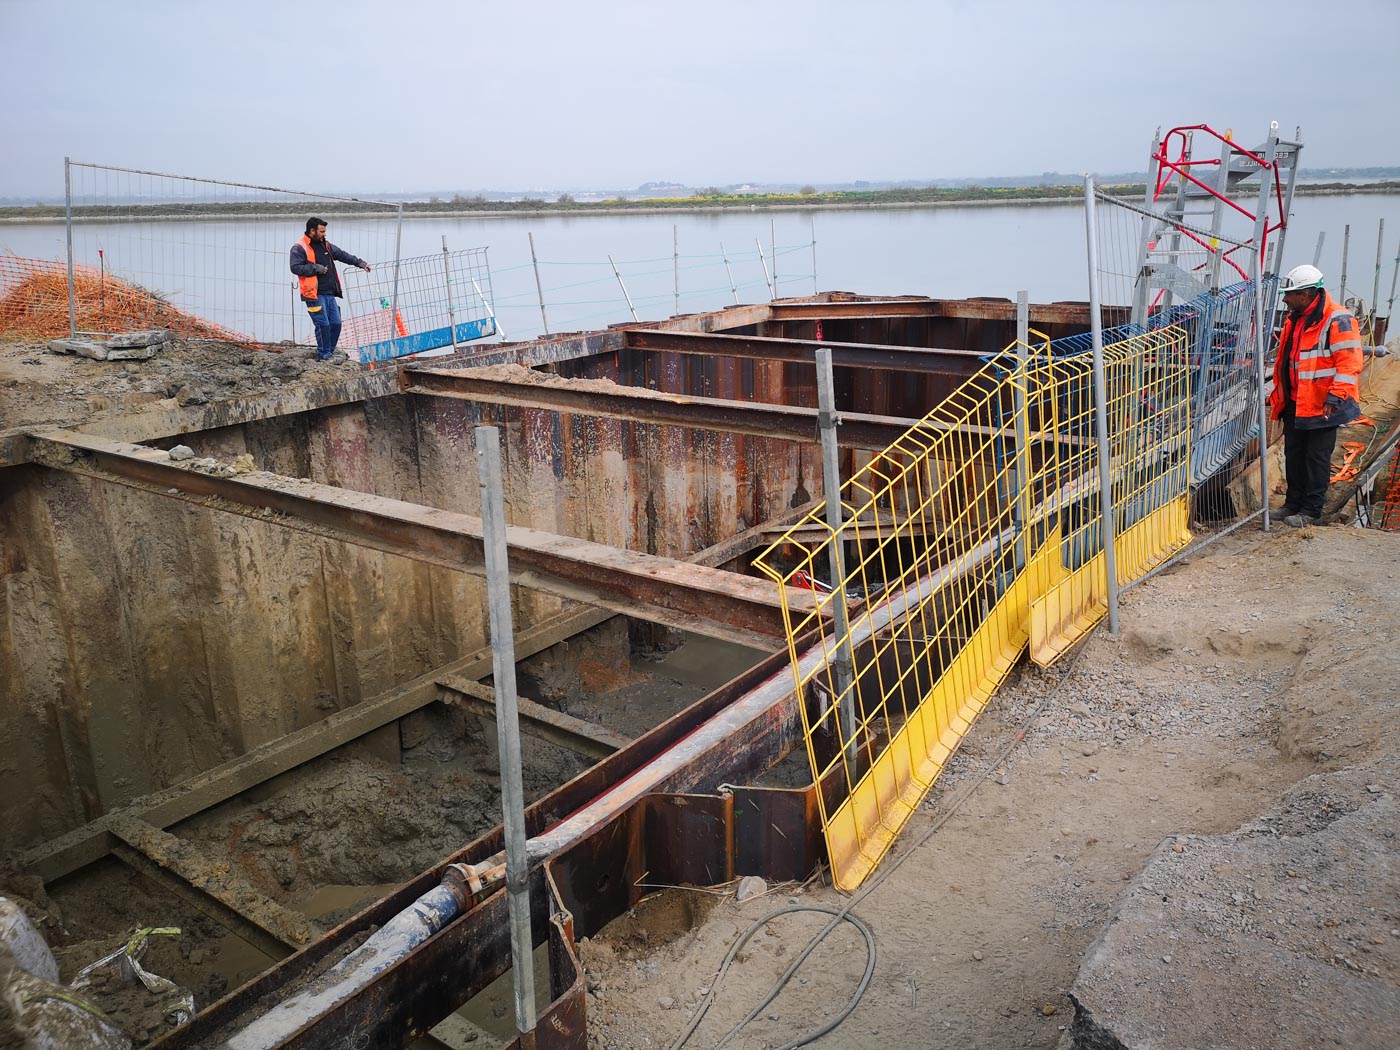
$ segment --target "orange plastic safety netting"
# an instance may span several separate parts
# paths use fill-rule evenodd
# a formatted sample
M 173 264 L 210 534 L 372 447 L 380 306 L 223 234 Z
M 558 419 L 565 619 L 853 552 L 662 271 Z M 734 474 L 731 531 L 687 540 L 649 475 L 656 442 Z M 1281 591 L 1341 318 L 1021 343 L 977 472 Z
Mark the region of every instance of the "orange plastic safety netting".
M 74 315 L 78 332 L 117 333 L 164 327 L 181 337 L 219 340 L 247 344 L 251 342 L 246 335 L 201 319 L 172 305 L 157 291 L 141 287 L 88 266 L 73 267 Z M 36 338 L 54 338 L 69 335 L 70 327 L 67 266 L 63 262 L 26 258 L 0 253 L 0 334 Z

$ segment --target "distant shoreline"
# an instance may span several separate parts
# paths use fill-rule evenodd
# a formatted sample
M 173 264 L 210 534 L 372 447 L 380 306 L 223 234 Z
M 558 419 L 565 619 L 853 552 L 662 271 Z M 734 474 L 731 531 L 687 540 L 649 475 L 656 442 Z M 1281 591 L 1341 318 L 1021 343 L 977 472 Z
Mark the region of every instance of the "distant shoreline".
M 1082 202 L 1083 194 L 1071 187 L 1045 187 L 1045 191 L 1015 194 L 1008 190 L 962 190 L 889 191 L 843 194 L 785 195 L 590 202 L 565 201 L 479 202 L 405 202 L 403 217 L 414 219 L 540 217 L 557 216 L 689 214 L 737 211 L 769 212 L 850 211 L 877 209 L 915 209 L 1060 206 Z M 269 208 L 261 205 L 230 211 L 226 205 L 195 205 L 184 211 L 168 211 L 161 205 L 104 206 L 100 212 L 74 210 L 74 224 L 203 221 L 215 222 L 266 221 L 299 218 L 309 207 L 333 218 L 377 214 L 388 218 L 394 212 L 370 205 L 345 206 L 339 202 L 324 202 Z M 1297 185 L 1295 197 L 1321 197 L 1363 195 L 1400 195 L 1400 180 L 1375 183 Z M 67 221 L 63 206 L 0 207 L 0 225 L 56 225 Z M 1138 203 L 1146 189 L 1143 185 L 1100 187 L 1106 191 Z M 1231 195 L 1241 200 L 1256 196 L 1253 192 Z

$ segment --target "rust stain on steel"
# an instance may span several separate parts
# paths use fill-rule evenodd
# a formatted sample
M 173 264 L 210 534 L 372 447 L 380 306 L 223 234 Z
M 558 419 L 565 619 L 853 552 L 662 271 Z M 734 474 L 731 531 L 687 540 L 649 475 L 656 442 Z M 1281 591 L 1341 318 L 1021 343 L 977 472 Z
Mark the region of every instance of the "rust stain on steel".
M 257 474 L 223 477 L 177 467 L 164 451 L 63 431 L 51 431 L 33 438 L 46 466 L 127 484 L 161 495 L 215 497 L 214 509 L 253 515 L 276 525 L 299 528 L 308 522 L 319 535 L 479 575 L 485 574 L 480 519 L 471 516 L 274 475 Z M 653 618 L 667 625 L 732 639 L 763 649 L 785 635 L 779 597 L 770 583 L 716 569 L 517 526 L 507 526 L 507 541 L 513 582 L 562 597 L 599 605 L 630 615 Z M 810 599 L 798 593 L 788 599 L 799 606 Z M 265 517 L 269 510 L 287 518 Z
M 965 378 L 981 367 L 981 355 L 979 351 L 922 347 L 917 344 L 846 343 L 782 337 L 691 333 L 634 328 L 624 333 L 628 348 L 687 354 L 812 363 L 816 348 L 830 348 L 835 366 L 921 373 L 945 373 Z
M 476 376 L 472 372 L 414 368 L 402 370 L 403 392 L 533 409 L 582 414 L 704 430 L 718 430 L 816 443 L 819 439 L 816 408 L 702 397 L 634 388 L 597 389 L 595 385 L 555 377 L 551 382 L 513 382 L 505 379 Z M 883 450 L 898 439 L 918 419 L 846 412 L 837 433 L 841 446 Z M 674 385 L 684 388 L 688 385 L 682 375 Z

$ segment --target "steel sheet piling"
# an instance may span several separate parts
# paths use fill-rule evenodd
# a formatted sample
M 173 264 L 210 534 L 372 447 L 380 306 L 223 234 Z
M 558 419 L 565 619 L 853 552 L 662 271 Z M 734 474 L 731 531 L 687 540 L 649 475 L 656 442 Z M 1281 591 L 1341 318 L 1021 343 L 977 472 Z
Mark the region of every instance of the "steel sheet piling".
M 475 430 L 480 490 L 491 638 L 506 861 L 506 880 L 509 908 L 516 1023 L 519 1033 L 531 1032 L 536 1024 L 527 844 L 519 722 L 516 686 L 499 431 L 495 426 L 481 426 Z

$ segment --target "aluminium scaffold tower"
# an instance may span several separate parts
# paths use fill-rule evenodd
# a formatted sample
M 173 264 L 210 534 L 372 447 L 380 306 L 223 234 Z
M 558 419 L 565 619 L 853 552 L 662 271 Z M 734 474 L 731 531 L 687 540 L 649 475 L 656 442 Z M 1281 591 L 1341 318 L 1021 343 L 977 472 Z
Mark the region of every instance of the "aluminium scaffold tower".
M 1276 121 L 1263 144 L 1253 149 L 1241 148 L 1228 129 L 1224 134 L 1204 124 L 1174 127 L 1164 135 L 1158 129 L 1150 157 L 1131 321 L 1143 325 L 1152 313 L 1204 293 L 1219 291 L 1222 282 L 1248 281 L 1282 263 L 1285 236 L 1302 148 L 1301 135 L 1297 131 L 1292 141 L 1280 139 Z M 1233 220 L 1239 236 L 1226 236 L 1225 219 Z M 1272 330 L 1273 303 L 1267 306 L 1265 331 Z M 1244 223 L 1249 223 L 1250 234 L 1246 239 Z

